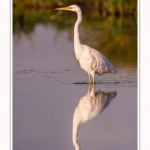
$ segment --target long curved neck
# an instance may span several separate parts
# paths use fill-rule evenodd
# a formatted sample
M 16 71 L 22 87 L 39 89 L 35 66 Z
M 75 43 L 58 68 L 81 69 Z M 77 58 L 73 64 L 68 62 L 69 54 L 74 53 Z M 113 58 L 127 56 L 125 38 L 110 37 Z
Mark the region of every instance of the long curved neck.
M 81 44 L 79 36 L 79 26 L 82 20 L 82 13 L 83 12 L 79 11 L 77 13 L 78 18 L 75 24 L 74 29 L 74 48 L 77 59 L 78 59 L 78 55 L 80 54 L 81 48 Z
M 72 137 L 73 145 L 75 146 L 75 150 L 80 150 L 80 146 L 78 142 L 78 138 L 77 140 L 78 136 L 78 130 L 80 123 L 80 116 L 78 108 L 76 108 L 73 116 L 73 124 L 72 133 Z

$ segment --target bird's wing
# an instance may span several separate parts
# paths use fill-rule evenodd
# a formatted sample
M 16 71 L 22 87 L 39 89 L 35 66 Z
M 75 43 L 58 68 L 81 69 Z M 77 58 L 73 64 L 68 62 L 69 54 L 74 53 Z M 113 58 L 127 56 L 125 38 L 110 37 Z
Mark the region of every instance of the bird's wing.
M 82 68 L 86 70 L 96 70 L 94 71 L 100 75 L 106 73 L 115 73 L 116 75 L 117 71 L 106 57 L 96 50 L 86 45 L 82 45 L 83 51 L 82 53 L 79 61 Z
M 94 60 L 93 63 L 93 70 L 95 68 L 97 73 L 101 74 L 104 73 L 110 73 L 108 72 L 112 73 L 115 73 L 116 75 L 117 71 L 115 68 L 105 56 L 96 50 L 92 48 L 90 48 L 91 54 Z
M 117 92 L 115 91 L 111 91 L 113 92 L 100 92 L 101 94 L 101 100 L 100 98 L 102 106 L 102 107 L 100 111 L 100 113 L 104 111 L 109 105 L 112 100 L 117 96 Z M 96 99 L 99 99 L 99 95 L 98 97 L 99 93 L 98 92 L 98 95 L 96 95 Z

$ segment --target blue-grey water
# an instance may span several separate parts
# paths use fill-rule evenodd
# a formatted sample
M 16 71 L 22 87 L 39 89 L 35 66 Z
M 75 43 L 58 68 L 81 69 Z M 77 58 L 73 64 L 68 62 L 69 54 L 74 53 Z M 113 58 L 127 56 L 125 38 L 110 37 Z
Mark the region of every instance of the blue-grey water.
M 87 150 L 137 150 L 137 67 L 130 62 L 119 62 L 121 58 L 116 60 L 114 56 L 111 62 L 115 64 L 118 71 L 117 75 L 107 74 L 103 76 L 96 76 L 95 79 L 100 84 L 95 84 L 94 94 L 92 93 L 88 95 L 88 84 L 73 84 L 76 82 L 88 82 L 88 74 L 81 69 L 78 62 L 75 57 L 73 49 L 73 41 L 68 37 L 70 36 L 66 30 L 59 32 L 53 26 L 49 25 L 37 24 L 34 29 L 33 32 L 28 35 L 22 32 L 13 36 L 13 150 L 72 150 L 76 149 Z M 72 128 L 74 124 L 77 128 Z

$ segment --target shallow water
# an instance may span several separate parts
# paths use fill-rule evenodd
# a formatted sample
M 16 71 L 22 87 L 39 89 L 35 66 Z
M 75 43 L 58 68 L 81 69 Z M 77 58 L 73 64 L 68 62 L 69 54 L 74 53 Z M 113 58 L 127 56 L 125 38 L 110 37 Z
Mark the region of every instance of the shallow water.
M 37 24 L 31 34 L 27 35 L 23 33 L 17 34 L 14 35 L 13 54 L 13 144 L 14 150 L 45 150 L 49 149 L 62 150 L 68 150 L 78 148 L 82 149 L 123 150 L 137 150 L 137 70 L 136 65 L 131 62 L 120 62 L 120 60 L 114 57 L 111 59 L 118 71 L 117 75 L 113 75 L 107 74 L 103 76 L 96 75 L 95 79 L 97 83 L 95 84 L 94 93 L 88 94 L 88 78 L 87 73 L 80 69 L 79 64 L 74 55 L 73 46 L 73 41 L 68 38 L 68 32 L 64 30 L 60 33 L 50 25 Z M 93 94 L 99 91 L 97 95 Z M 77 127 L 73 129 L 73 125 Z M 76 83 L 83 83 L 81 84 L 74 84 Z M 111 96 L 110 93 L 114 93 Z M 73 120 L 79 120 L 74 122 Z

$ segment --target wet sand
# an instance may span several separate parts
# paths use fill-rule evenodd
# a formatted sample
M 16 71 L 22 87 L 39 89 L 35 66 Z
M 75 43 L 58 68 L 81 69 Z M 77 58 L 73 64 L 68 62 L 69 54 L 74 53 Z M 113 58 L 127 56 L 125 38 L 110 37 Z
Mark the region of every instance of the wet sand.
M 114 150 L 137 150 L 137 79 L 136 68 L 117 68 L 118 72 L 117 75 L 112 75 L 108 74 L 103 76 L 96 75 L 95 79 L 97 83 L 95 84 L 94 95 L 87 96 L 88 90 L 88 75 L 79 67 L 79 63 L 76 61 L 73 50 L 73 43 L 69 42 L 65 45 L 66 38 L 66 34 L 62 33 L 61 38 L 55 39 L 55 32 L 48 32 L 46 35 L 46 30 L 41 29 L 40 32 L 35 32 L 35 36 L 30 39 L 22 35 L 21 39 L 17 45 L 14 37 L 13 68 L 13 146 L 14 150 L 46 150 L 50 149 L 61 150 L 69 150 L 77 148 L 84 149 L 98 149 L 105 150 L 109 149 Z M 77 128 L 72 129 L 74 124 L 73 122 L 74 118 L 78 118 L 79 122 Z M 115 96 L 111 97 L 108 93 L 112 92 L 116 92 Z M 100 96 L 96 98 L 96 92 L 98 92 Z M 77 109 L 79 112 L 75 113 Z M 42 28 L 39 25 L 38 28 Z M 76 131 L 76 134 L 72 134 Z

